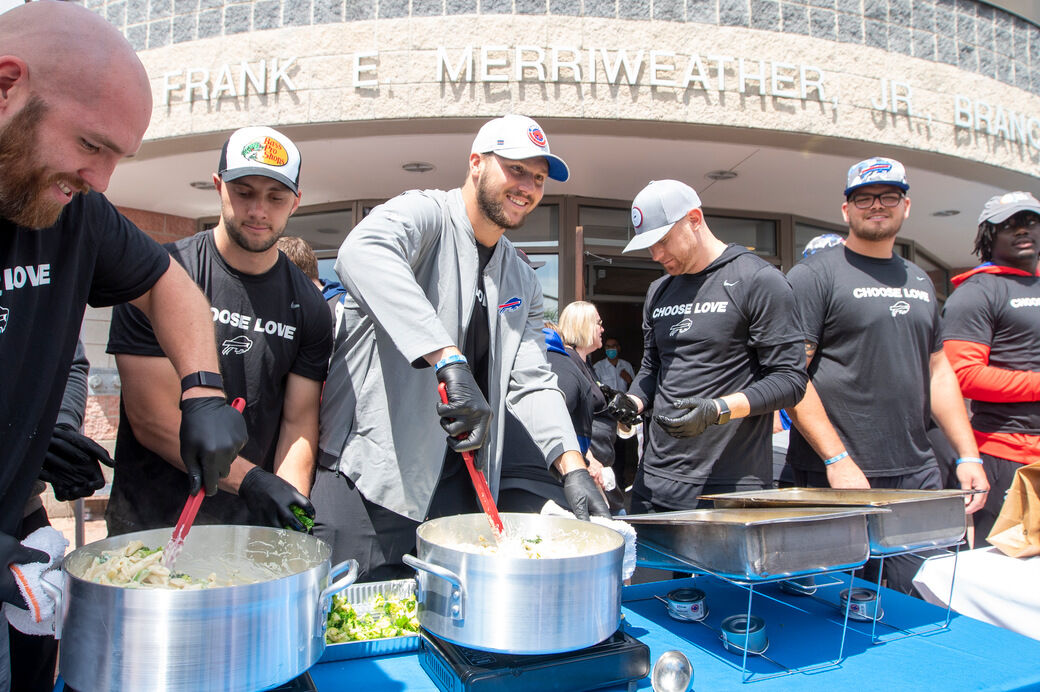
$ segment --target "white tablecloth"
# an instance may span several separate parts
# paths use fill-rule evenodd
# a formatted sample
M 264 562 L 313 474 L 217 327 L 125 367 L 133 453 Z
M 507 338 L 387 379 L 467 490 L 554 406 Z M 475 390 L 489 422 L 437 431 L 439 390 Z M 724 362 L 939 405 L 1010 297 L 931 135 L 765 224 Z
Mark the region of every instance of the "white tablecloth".
M 952 607 L 954 611 L 1019 633 L 1040 640 L 1040 556 L 1028 558 L 1010 558 L 995 548 L 981 548 L 974 550 L 961 552 L 957 560 L 955 587 L 952 597 Z M 950 583 L 954 565 L 954 555 L 947 555 L 926 560 L 914 579 L 914 584 L 928 602 L 945 607 L 950 596 Z

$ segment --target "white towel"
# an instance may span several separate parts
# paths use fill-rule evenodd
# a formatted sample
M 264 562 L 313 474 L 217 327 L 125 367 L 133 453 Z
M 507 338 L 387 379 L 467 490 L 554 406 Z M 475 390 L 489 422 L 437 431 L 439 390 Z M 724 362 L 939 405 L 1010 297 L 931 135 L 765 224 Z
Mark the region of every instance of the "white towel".
M 636 569 L 636 530 L 626 522 L 592 515 L 591 522 L 613 529 L 621 534 L 624 540 L 623 575 L 623 580 L 629 580 Z M 559 516 L 575 518 L 574 514 L 564 509 L 550 499 L 542 508 L 541 514 L 549 516 Z
M 51 557 L 49 562 L 28 563 L 10 566 L 28 609 L 21 609 L 9 603 L 3 604 L 3 613 L 12 626 L 25 634 L 36 635 L 53 635 L 55 630 L 55 601 L 44 591 L 40 581 L 45 578 L 51 583 L 60 586 L 60 571 L 56 569 L 60 564 L 69 543 L 59 531 L 49 526 L 44 526 L 33 532 L 22 541 L 22 545 L 45 552 Z

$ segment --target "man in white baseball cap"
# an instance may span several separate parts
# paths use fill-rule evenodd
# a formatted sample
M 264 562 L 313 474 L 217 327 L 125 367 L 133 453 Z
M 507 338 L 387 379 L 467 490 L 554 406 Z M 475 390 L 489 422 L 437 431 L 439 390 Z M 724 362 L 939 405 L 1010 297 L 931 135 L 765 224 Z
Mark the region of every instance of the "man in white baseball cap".
M 542 291 L 532 268 L 521 258 L 505 235 L 522 225 L 541 200 L 547 179 L 566 181 L 569 172 L 563 160 L 550 153 L 548 139 L 537 122 L 521 115 L 506 115 L 484 124 L 472 144 L 465 181 L 459 189 L 410 191 L 379 206 L 351 231 L 339 252 L 335 269 L 348 292 L 350 306 L 341 322 L 322 403 L 319 466 L 311 498 L 317 510 L 315 534 L 333 546 L 333 560 L 355 558 L 361 563 L 360 578 L 368 581 L 413 575 L 401 557 L 415 548 L 415 527 L 426 519 L 480 510 L 459 453 L 475 450 L 477 466 L 485 471 L 493 494 L 499 489 L 506 408 L 527 427 L 545 462 L 561 478 L 570 509 L 583 518 L 608 514 L 606 503 L 586 468 L 563 397 L 546 360 L 542 332 Z M 438 384 L 446 388 L 448 404 L 436 406 Z
M 617 394 L 607 407 L 623 422 L 631 423 L 647 408 L 656 412 L 648 428 L 648 445 L 633 486 L 632 512 L 648 512 L 697 508 L 701 494 L 772 486 L 772 411 L 798 402 L 807 382 L 802 349 L 803 335 L 794 317 L 794 298 L 783 274 L 743 246 L 722 243 L 709 229 L 696 191 L 679 181 L 665 180 L 649 183 L 636 197 L 631 208 L 635 235 L 624 251 L 647 249 L 669 274 L 650 285 L 643 311 L 644 359 L 627 394 Z

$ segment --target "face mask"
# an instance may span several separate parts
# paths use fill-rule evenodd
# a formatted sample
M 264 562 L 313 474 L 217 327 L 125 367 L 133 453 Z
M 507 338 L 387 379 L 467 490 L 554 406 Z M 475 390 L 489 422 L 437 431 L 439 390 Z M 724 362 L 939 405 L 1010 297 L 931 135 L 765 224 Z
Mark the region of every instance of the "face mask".
M 605 352 L 608 359 L 613 359 L 617 358 L 618 354 L 618 349 L 606 349 Z

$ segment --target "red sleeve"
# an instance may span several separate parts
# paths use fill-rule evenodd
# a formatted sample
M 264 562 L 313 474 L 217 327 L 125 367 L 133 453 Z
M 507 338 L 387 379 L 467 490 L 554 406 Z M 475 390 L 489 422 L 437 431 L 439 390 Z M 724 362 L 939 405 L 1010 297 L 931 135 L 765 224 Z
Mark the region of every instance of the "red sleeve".
M 1032 402 L 1040 400 L 1040 372 L 1008 370 L 990 366 L 989 361 L 990 349 L 988 345 L 968 341 L 948 340 L 943 344 L 944 351 L 955 372 L 963 394 L 967 398 L 975 400 L 1001 403 L 1022 402 Z

